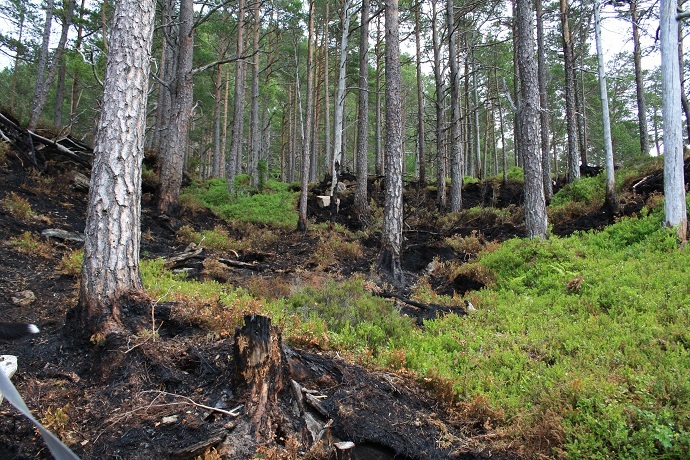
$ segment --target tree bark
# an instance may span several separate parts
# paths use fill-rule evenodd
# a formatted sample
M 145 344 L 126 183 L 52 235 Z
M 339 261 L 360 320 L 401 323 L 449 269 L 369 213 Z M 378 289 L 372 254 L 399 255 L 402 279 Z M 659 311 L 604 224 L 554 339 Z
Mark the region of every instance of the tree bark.
M 382 67 L 381 62 L 382 53 L 381 46 L 382 42 L 381 33 L 381 21 L 380 14 L 377 18 L 377 28 L 375 52 L 376 56 L 376 89 L 375 128 L 375 171 L 377 176 L 382 176 L 385 172 L 385 154 L 383 150 L 382 133 L 381 125 L 383 125 L 382 116 L 381 92 L 383 88 L 381 82 Z
M 683 59 L 684 61 L 683 42 L 684 37 L 683 32 L 683 22 L 678 20 L 678 49 L 680 76 L 680 86 L 681 90 L 680 94 L 681 100 L 681 104 L 685 117 L 686 131 L 688 140 L 690 143 L 690 102 L 687 97 L 685 86 L 684 68 Z M 681 9 L 686 0 L 679 0 L 679 9 Z
M 224 87 L 223 76 L 223 65 L 218 65 L 214 71 L 214 106 L 213 129 L 212 177 L 223 177 L 225 169 L 225 152 L 221 150 L 221 138 L 223 121 L 222 116 L 222 111 L 224 99 L 222 93 Z
M 662 107 L 663 127 L 664 165 L 665 225 L 676 230 L 678 238 L 682 241 L 687 241 L 687 213 L 685 196 L 682 125 L 680 98 L 681 87 L 677 38 L 678 38 L 678 23 L 676 19 L 677 0 L 661 0 L 660 5 L 661 68 L 662 80 L 662 95 L 663 103 Z
M 459 74 L 457 58 L 457 41 L 455 29 L 454 4 L 454 0 L 446 0 L 446 12 L 448 43 L 449 66 L 450 70 L 451 110 L 450 130 L 451 142 L 450 156 L 451 158 L 451 179 L 450 202 L 450 212 L 457 212 L 461 210 L 462 206 L 462 145 L 460 137 L 460 124 L 461 120 L 460 109 L 459 78 Z
M 181 0 L 180 4 L 177 64 L 175 81 L 170 84 L 169 88 L 171 92 L 171 113 L 161 160 L 161 189 L 158 206 L 159 210 L 162 214 L 173 215 L 177 214 L 179 206 L 179 197 L 182 180 L 184 161 L 188 145 L 189 127 L 193 102 L 193 77 L 192 73 L 194 41 L 193 21 L 194 13 L 192 0 Z
M 403 130 L 400 63 L 399 44 L 399 19 L 398 0 L 386 0 L 385 7 L 385 41 L 386 117 L 385 193 L 384 220 L 382 239 L 382 249 L 379 259 L 378 266 L 389 274 L 395 282 L 403 282 L 403 277 L 401 261 L 402 242 L 403 206 L 402 187 L 402 167 L 403 163 L 402 148 L 402 134 Z
M 69 125 L 71 130 L 76 121 L 80 96 L 79 97 L 80 75 L 79 66 L 75 66 L 72 79 L 70 105 L 70 120 Z M 83 19 L 85 12 L 85 0 L 81 0 L 81 5 L 79 9 L 79 15 L 77 31 L 77 37 L 75 41 L 74 49 L 76 52 L 80 52 L 83 41 L 83 33 L 84 29 L 83 24 Z
M 638 14 L 638 0 L 630 0 L 630 7 L 633 43 L 633 53 L 635 73 L 638 119 L 641 154 L 646 157 L 649 153 L 649 137 L 647 124 L 646 105 L 644 90 L 643 72 L 641 62 L 641 49 L 639 33 Z
M 281 334 L 278 328 L 271 325 L 271 318 L 255 315 L 245 315 L 245 325 L 235 331 L 233 346 L 233 353 L 235 365 L 234 376 L 234 385 L 246 391 L 246 411 L 250 424 L 250 431 L 256 440 L 263 442 L 274 442 L 276 438 L 275 416 L 282 412 L 279 406 L 279 400 L 283 392 L 289 388 L 289 372 L 287 360 L 283 351 Z
M 307 209 L 308 195 L 309 173 L 311 153 L 310 148 L 311 144 L 309 141 L 312 136 L 313 98 L 314 74 L 314 0 L 309 0 L 308 53 L 307 62 L 307 73 L 305 118 L 302 154 L 301 191 L 299 205 L 299 217 L 297 230 L 305 232 L 307 229 Z
M 358 123 L 356 147 L 357 151 L 356 158 L 357 169 L 356 167 L 357 181 L 354 200 L 354 209 L 361 226 L 368 226 L 370 215 L 367 192 L 368 166 L 368 150 L 369 128 L 368 116 L 369 106 L 368 102 L 369 94 L 368 68 L 369 30 L 369 25 L 370 4 L 369 0 L 362 0 L 359 52 L 360 56 L 359 69 L 359 94 Z
M 547 94 L 547 68 L 545 56 L 545 47 L 544 40 L 542 0 L 535 0 L 536 20 L 537 29 L 538 71 L 539 98 L 540 104 L 539 116 L 540 120 L 541 149 L 542 169 L 544 193 L 546 202 L 550 202 L 553 197 L 553 186 L 551 176 L 549 134 L 550 130 Z
M 343 0 L 341 28 L 342 26 L 339 55 L 339 69 L 338 84 L 335 103 L 334 116 L 334 145 L 331 169 L 332 182 L 329 195 L 333 196 L 338 182 L 338 175 L 343 164 L 344 113 L 345 105 L 346 63 L 350 21 L 351 13 L 351 0 Z
M 603 5 L 597 0 L 594 6 L 595 20 L 595 40 L 597 53 L 600 95 L 602 106 L 602 117 L 604 136 L 606 167 L 606 188 L 605 203 L 609 210 L 614 213 L 618 212 L 618 202 L 616 196 L 615 186 L 614 163 L 610 121 L 605 65 L 602 47 L 601 26 L 601 15 L 600 9 Z
M 48 55 L 54 4 L 52 0 L 48 0 L 46 12 L 46 17 L 43 34 L 43 41 L 39 57 L 36 81 L 32 103 L 32 111 L 28 129 L 33 131 L 37 126 L 44 107 L 51 86 L 56 74 L 67 41 L 69 29 L 72 23 L 72 18 L 74 7 L 74 0 L 68 0 L 66 5 L 64 14 L 61 34 L 56 48 L 50 63 L 48 63 Z
M 121 329 L 119 302 L 124 296 L 142 290 L 139 267 L 141 173 L 145 140 L 147 89 L 155 8 L 154 0 L 122 0 L 117 3 L 112 24 L 102 107 L 95 144 L 85 230 L 84 258 L 81 276 L 78 312 L 86 336 L 99 333 L 101 337 Z
M 326 9 L 325 13 L 326 21 L 324 29 L 324 132 L 325 154 L 325 168 L 327 171 L 332 163 L 332 149 L 331 128 L 330 105 L 330 86 L 329 49 L 329 41 L 328 37 L 329 33 L 329 24 L 330 20 L 329 9 L 329 2 L 326 2 Z
M 261 142 L 260 135 L 260 125 L 259 102 L 260 90 L 259 86 L 260 60 L 259 50 L 260 42 L 260 1 L 255 1 L 252 7 L 253 17 L 252 50 L 254 54 L 252 61 L 251 99 L 250 108 L 250 157 L 248 161 L 248 173 L 250 177 L 250 183 L 254 186 L 258 185 L 259 178 L 258 173 L 258 166 L 260 155 Z
M 538 145 L 539 135 L 539 122 L 538 118 L 539 104 L 538 67 L 534 54 L 533 21 L 534 14 L 531 0 L 517 0 L 516 13 L 518 37 L 517 41 L 518 47 L 517 51 L 521 81 L 521 94 L 522 98 L 518 114 L 520 121 L 520 142 L 522 146 L 525 183 L 525 219 L 528 238 L 545 238 L 547 229 L 547 221 L 541 165 L 541 153 Z
M 565 86 L 566 106 L 567 143 L 568 161 L 568 165 L 567 180 L 569 184 L 580 178 L 578 143 L 577 126 L 575 100 L 575 81 L 572 42 L 569 25 L 569 9 L 568 0 L 560 0 L 561 23 L 562 41 L 564 53 Z
M 417 176 L 421 185 L 426 184 L 426 166 L 425 143 L 424 108 L 423 80 L 422 75 L 422 70 L 421 31 L 421 14 L 422 2 L 418 2 L 415 8 L 415 35 L 416 57 L 416 72 L 417 94 L 417 153 L 416 170 Z
M 447 206 L 447 199 L 445 182 L 447 175 L 446 166 L 447 162 L 444 144 L 444 96 L 445 92 L 441 64 L 441 42 L 438 29 L 438 13 L 437 8 L 438 0 L 432 0 L 432 35 L 434 68 L 433 66 L 436 96 L 435 100 L 436 118 L 436 141 L 437 175 L 436 181 L 437 191 L 437 203 L 439 210 L 445 210 Z
M 230 146 L 230 150 L 226 166 L 226 170 L 227 186 L 229 190 L 234 190 L 235 180 L 236 174 L 240 172 L 240 168 L 242 155 L 242 142 L 244 134 L 244 124 L 246 69 L 245 61 L 241 58 L 244 52 L 245 12 L 245 0 L 239 0 L 238 12 L 237 51 L 238 59 L 235 64 L 236 72 L 235 76 L 234 99 L 233 122 L 232 138 Z

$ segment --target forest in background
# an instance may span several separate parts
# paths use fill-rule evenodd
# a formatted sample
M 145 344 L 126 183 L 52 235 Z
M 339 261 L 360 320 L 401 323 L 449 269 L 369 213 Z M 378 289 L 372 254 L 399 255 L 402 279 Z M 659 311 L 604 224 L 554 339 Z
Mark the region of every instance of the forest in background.
M 296 1 L 235 2 L 186 2 L 193 10 L 193 62 L 185 74 L 180 67 L 179 2 L 158 2 L 150 81 L 147 145 L 150 153 L 182 148 L 186 171 L 196 178 L 227 177 L 245 173 L 255 187 L 261 174 L 288 182 L 299 180 L 304 118 L 308 13 L 304 4 Z M 104 76 L 108 26 L 114 3 L 91 4 L 72 0 L 42 3 L 22 0 L 3 0 L 0 12 L 6 25 L 0 35 L 0 46 L 9 63 L 0 74 L 1 103 L 27 124 L 43 124 L 90 142 L 94 137 Z M 511 1 L 465 0 L 454 2 L 460 97 L 460 135 L 463 146 L 463 176 L 482 178 L 498 175 L 521 162 L 515 150 L 515 103 L 519 100 Z M 439 158 L 447 158 L 450 103 L 446 3 L 435 1 L 400 4 L 405 172 L 406 179 L 430 182 L 438 176 Z M 544 1 L 542 8 L 548 136 L 542 148 L 549 152 L 551 176 L 567 173 L 568 160 L 563 28 L 564 20 L 569 26 L 577 153 L 583 165 L 604 165 L 604 146 L 596 54 L 593 44 L 593 1 Z M 314 3 L 315 31 L 313 105 L 310 182 L 330 172 L 336 138 L 334 123 L 340 74 L 340 50 L 345 36 L 343 111 L 340 126 L 344 169 L 354 172 L 358 130 L 360 31 L 359 3 L 318 1 Z M 635 23 L 640 47 L 633 53 L 622 52 L 608 58 L 609 105 L 615 160 L 619 165 L 662 149 L 660 69 L 635 68 L 636 51 L 642 56 L 658 52 L 658 1 L 605 2 L 603 24 Z M 373 1 L 368 36 L 368 166 L 370 174 L 383 174 L 384 53 L 382 5 Z M 193 85 L 186 141 L 166 144 L 166 117 L 175 112 L 174 95 L 181 85 Z M 635 84 L 642 84 L 643 112 Z M 641 118 L 647 131 L 641 142 Z M 225 160 L 238 155 L 233 168 Z

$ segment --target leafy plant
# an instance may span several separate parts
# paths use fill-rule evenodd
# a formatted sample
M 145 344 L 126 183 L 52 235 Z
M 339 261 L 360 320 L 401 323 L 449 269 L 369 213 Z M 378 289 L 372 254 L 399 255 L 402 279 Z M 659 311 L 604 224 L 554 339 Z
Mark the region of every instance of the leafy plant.
M 2 206 L 3 210 L 16 219 L 24 221 L 28 221 L 32 219 L 36 216 L 29 202 L 12 191 L 0 202 L 0 206 Z
M 41 240 L 28 231 L 21 234 L 20 236 L 10 239 L 10 243 L 20 252 L 31 255 L 47 258 L 51 256 L 53 252 L 52 246 L 48 243 Z
M 62 257 L 58 265 L 57 270 L 61 274 L 75 278 L 78 278 L 81 272 L 82 265 L 83 261 L 83 250 L 72 250 L 65 253 Z

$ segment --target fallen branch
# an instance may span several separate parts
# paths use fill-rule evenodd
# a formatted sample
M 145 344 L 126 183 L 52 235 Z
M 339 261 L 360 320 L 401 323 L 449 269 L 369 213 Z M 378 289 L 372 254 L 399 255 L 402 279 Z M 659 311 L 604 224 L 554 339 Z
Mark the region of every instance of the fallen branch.
M 186 403 L 206 410 L 218 412 L 223 414 L 232 416 L 233 417 L 237 417 L 241 415 L 238 411 L 244 407 L 244 405 L 240 405 L 230 411 L 214 407 L 208 406 L 198 403 L 194 401 L 190 398 L 182 395 L 171 393 L 166 392 L 159 390 L 149 390 L 142 393 L 156 393 L 160 395 L 169 396 L 175 397 L 184 399 Z
M 50 146 L 56 149 L 60 153 L 72 159 L 80 164 L 85 167 L 90 168 L 91 164 L 87 161 L 83 159 L 80 155 L 55 141 L 44 137 L 29 130 L 26 130 L 29 135 L 35 140 L 42 144 Z
M 252 263 L 243 262 L 235 260 L 222 258 L 218 258 L 218 261 L 226 265 L 233 267 L 241 268 L 245 268 L 257 271 L 261 269 L 256 264 Z
M 378 293 L 374 292 L 374 295 L 384 298 L 394 298 L 404 303 L 424 310 L 431 311 L 451 312 L 453 313 L 466 315 L 467 311 L 465 308 L 457 306 L 447 306 L 436 304 L 426 304 L 412 300 L 391 292 L 384 292 L 386 291 Z

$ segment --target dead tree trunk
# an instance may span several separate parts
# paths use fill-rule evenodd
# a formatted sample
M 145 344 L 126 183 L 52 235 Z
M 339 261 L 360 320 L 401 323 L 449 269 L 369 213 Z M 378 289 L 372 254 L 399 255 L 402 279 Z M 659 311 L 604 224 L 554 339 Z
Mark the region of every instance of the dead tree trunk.
M 236 329 L 234 338 L 233 351 L 235 366 L 234 378 L 236 386 L 246 390 L 246 412 L 250 421 L 250 429 L 252 434 L 259 442 L 275 440 L 276 418 L 281 412 L 279 405 L 279 399 L 282 392 L 289 389 L 287 360 L 283 351 L 281 333 L 277 327 L 271 325 L 269 317 L 254 315 L 245 315 L 245 326 Z

